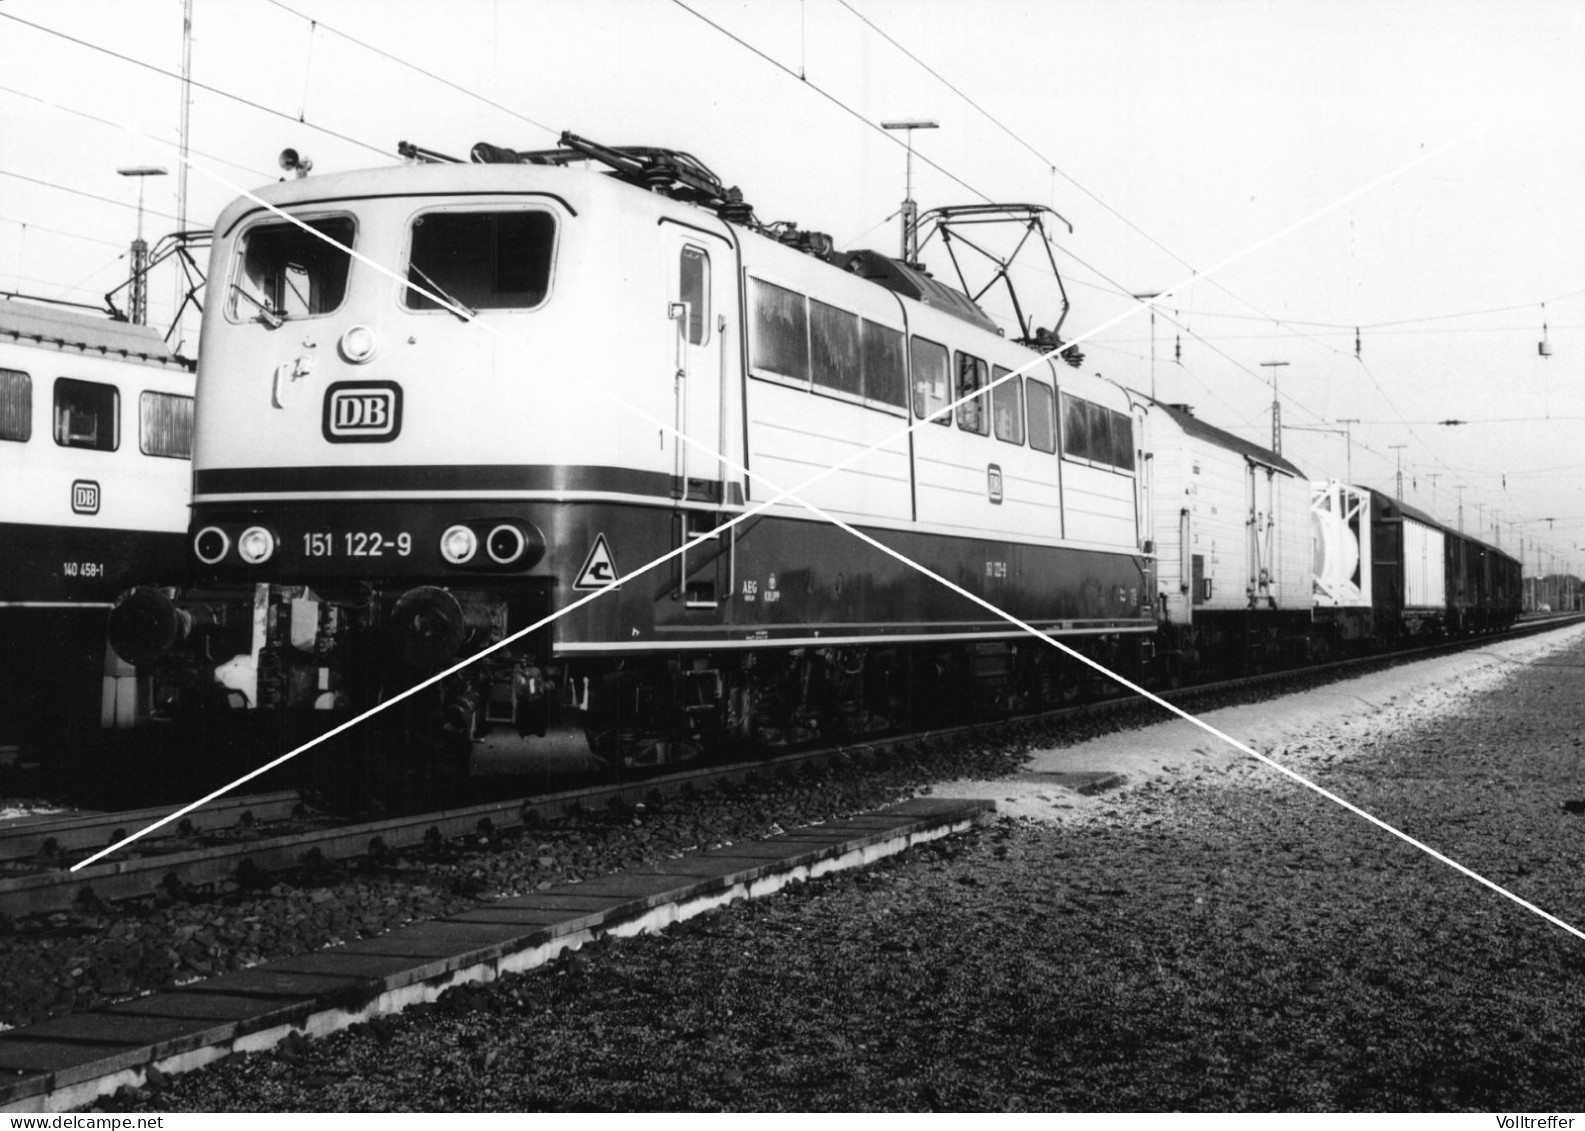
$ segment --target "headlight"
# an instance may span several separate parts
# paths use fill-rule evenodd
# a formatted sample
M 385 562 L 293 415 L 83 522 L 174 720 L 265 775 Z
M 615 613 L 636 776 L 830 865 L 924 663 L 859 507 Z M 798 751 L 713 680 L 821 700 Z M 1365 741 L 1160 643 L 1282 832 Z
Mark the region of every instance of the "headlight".
M 355 364 L 361 364 L 371 359 L 375 352 L 377 344 L 374 332 L 369 327 L 358 325 L 350 328 L 343 334 L 339 344 L 342 355 L 348 361 Z
M 215 565 L 225 557 L 230 547 L 230 538 L 221 528 L 213 526 L 208 526 L 200 530 L 194 538 L 193 545 L 194 552 L 200 561 L 207 565 Z
M 527 547 L 525 536 L 519 528 L 511 524 L 503 523 L 496 526 L 490 531 L 486 543 L 486 549 L 491 559 L 498 564 L 507 565 L 513 564 L 522 557 Z
M 238 553 L 244 562 L 251 565 L 263 564 L 272 557 L 276 547 L 275 536 L 267 529 L 258 525 L 245 529 L 238 539 Z
M 455 525 L 448 528 L 443 534 L 440 541 L 441 554 L 447 562 L 457 565 L 464 564 L 473 558 L 478 548 L 478 537 L 472 529 L 463 525 Z

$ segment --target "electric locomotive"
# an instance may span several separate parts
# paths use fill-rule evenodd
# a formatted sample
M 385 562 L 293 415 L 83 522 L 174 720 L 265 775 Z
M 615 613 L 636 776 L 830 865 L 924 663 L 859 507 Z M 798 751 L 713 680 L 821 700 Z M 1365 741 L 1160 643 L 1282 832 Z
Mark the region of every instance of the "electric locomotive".
M 284 745 L 393 699 L 373 748 L 459 767 L 481 750 L 569 763 L 674 763 L 720 747 L 767 751 L 817 738 L 859 738 L 946 707 L 1001 711 L 1070 700 L 1096 677 L 969 598 L 975 596 L 1131 677 L 1164 681 L 1290 663 L 1411 631 L 1486 629 L 1512 620 L 1518 563 L 1360 487 L 1310 480 L 1281 455 L 1078 369 L 1079 355 L 1023 321 L 1011 339 L 971 300 L 908 262 L 869 251 L 840 252 L 821 234 L 758 221 L 742 196 L 687 153 L 603 146 L 566 134 L 561 149 L 521 153 L 480 144 L 467 164 L 403 144 L 415 165 L 280 182 L 230 205 L 215 227 L 201 354 L 187 582 L 146 584 L 125 593 L 110 617 L 111 646 L 139 671 L 137 717 L 266 720 Z M 860 531 L 895 557 L 828 522 L 828 515 Z
M 133 702 L 133 671 L 106 654 L 103 618 L 117 596 L 138 579 L 180 576 L 185 567 L 194 381 L 191 364 L 173 354 L 153 328 L 9 298 L 0 303 L 0 494 L 0 746 L 15 747 L 21 759 L 60 758 L 97 738 L 100 722 L 128 716 Z
M 1128 671 L 1148 662 L 1157 625 L 1148 479 L 1142 472 L 1145 401 L 1006 338 L 974 303 L 911 265 L 873 252 L 839 253 L 819 234 L 759 223 L 741 197 L 686 153 L 602 147 L 564 134 L 562 150 L 521 154 L 479 145 L 471 163 L 443 161 L 281 182 L 231 205 L 216 223 L 200 357 L 189 585 L 130 591 L 111 616 L 111 644 L 148 679 L 145 714 L 271 713 L 307 735 L 537 624 L 543 625 L 386 712 L 404 740 L 446 759 L 483 748 L 596 755 L 620 763 L 676 761 L 720 741 L 772 748 L 817 737 L 871 733 L 930 703 L 971 701 L 1003 706 L 1075 695 L 1079 668 L 968 600 L 779 495 L 786 489 L 983 599 Z

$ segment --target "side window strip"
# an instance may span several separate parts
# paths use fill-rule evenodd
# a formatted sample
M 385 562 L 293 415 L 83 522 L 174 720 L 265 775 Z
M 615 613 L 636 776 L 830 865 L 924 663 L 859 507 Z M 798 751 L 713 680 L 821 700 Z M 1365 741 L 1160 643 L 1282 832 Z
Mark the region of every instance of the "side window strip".
M 811 374 L 815 385 L 836 390 L 855 396 L 862 396 L 864 391 L 860 320 L 857 316 L 814 299 L 810 299 Z
M 804 295 L 751 277 L 752 329 L 750 363 L 752 369 L 804 382 L 810 380 L 810 355 L 807 312 Z
M 140 451 L 149 456 L 192 459 L 193 397 L 152 391 L 144 391 L 140 397 Z
M 1028 429 L 1030 446 L 1047 454 L 1056 452 L 1056 440 L 1052 390 L 1050 386 L 1033 378 L 1025 378 L 1028 413 Z
M 982 360 L 963 353 L 957 353 L 957 383 L 954 399 L 960 399 L 983 388 L 988 384 L 986 363 Z M 958 427 L 962 430 L 982 435 L 989 434 L 989 426 L 986 394 L 981 392 L 970 400 L 959 405 L 957 412 Z
M 1011 372 L 1002 366 L 995 366 L 992 372 L 993 381 L 1001 381 L 992 388 L 992 411 L 995 435 L 998 440 L 1019 445 L 1024 443 L 1024 421 L 1022 397 L 1022 382 L 1016 378 L 1001 380 Z
M 29 374 L 22 371 L 0 368 L 0 440 L 26 442 L 31 439 L 32 423 L 32 382 Z
M 951 402 L 948 393 L 948 352 L 944 346 L 921 338 L 911 338 L 910 343 L 910 357 L 914 390 L 913 395 L 914 415 L 920 419 L 930 419 L 933 423 L 943 426 L 950 425 L 950 414 L 940 411 Z

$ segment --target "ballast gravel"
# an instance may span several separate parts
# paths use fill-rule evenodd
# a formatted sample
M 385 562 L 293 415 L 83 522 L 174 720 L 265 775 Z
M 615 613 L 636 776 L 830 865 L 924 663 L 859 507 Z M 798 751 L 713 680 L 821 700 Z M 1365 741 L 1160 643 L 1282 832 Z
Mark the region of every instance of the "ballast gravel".
M 404 852 L 382 859 L 330 864 L 251 887 L 229 882 L 217 893 L 163 891 L 150 900 L 105 908 L 88 907 L 0 924 L 0 1028 L 17 1027 L 358 938 L 371 937 L 411 922 L 457 913 L 488 897 L 515 895 L 709 847 L 874 809 L 914 795 L 942 778 L 1010 772 L 1028 744 L 1013 726 L 1004 739 L 917 745 L 858 767 L 838 764 L 818 772 L 770 775 L 687 795 Z M 1082 727 L 1111 729 L 1111 722 L 1090 722 Z
M 539 971 L 449 993 L 436 1003 L 323 1039 L 229 1061 L 105 1103 L 138 1110 L 900 1109 L 1083 1110 L 1580 1110 L 1585 1096 L 1585 942 L 1334 804 L 1263 769 L 1249 774 L 1204 750 L 1088 804 L 1042 787 L 1058 820 L 1022 815 L 859 871 L 811 882 L 640 938 L 599 943 Z M 1382 673 L 1367 686 L 1398 688 L 1373 729 L 1355 717 L 1311 718 L 1284 755 L 1321 784 L 1565 921 L 1585 924 L 1585 782 L 1580 773 L 1585 716 L 1585 632 L 1465 655 L 1462 675 Z M 1428 718 L 1414 706 L 1449 685 L 1464 689 Z M 945 777 L 993 779 L 977 765 L 946 769 Z M 1005 780 L 1028 782 L 1021 758 Z

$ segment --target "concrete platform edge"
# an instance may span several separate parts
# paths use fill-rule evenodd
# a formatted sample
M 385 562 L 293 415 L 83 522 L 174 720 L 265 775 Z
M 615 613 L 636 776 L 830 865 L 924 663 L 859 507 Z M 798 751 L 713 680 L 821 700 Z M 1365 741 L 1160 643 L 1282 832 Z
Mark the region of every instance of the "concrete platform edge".
M 266 1051 L 295 1032 L 311 1037 L 322 1036 L 419 1003 L 433 1001 L 450 988 L 533 969 L 606 933 L 620 938 L 658 930 L 734 902 L 768 896 L 793 883 L 873 863 L 919 844 L 959 833 L 995 817 L 989 802 L 921 798 L 860 818 L 866 825 L 890 815 L 898 823 L 888 833 L 872 826 L 816 855 L 797 829 L 790 832 L 785 868 L 763 858 L 730 874 L 679 885 L 672 900 L 652 905 L 636 900 L 621 908 L 622 916 L 569 912 L 561 933 L 525 931 L 520 948 L 492 947 L 443 961 L 415 959 L 411 967 L 372 981 L 369 999 L 359 1006 L 348 1003 L 345 991 L 327 992 L 302 1021 L 250 1027 L 248 1018 L 211 1028 L 217 1039 L 194 1047 L 191 1034 L 140 1047 L 130 1046 L 111 1057 L 0 1082 L 0 1112 L 62 1112 L 86 1105 L 125 1086 L 143 1087 L 151 1066 L 168 1075 L 189 1071 L 239 1053 Z M 572 894 L 580 887 L 573 883 L 550 891 Z M 26 1038 L 27 1028 L 9 1031 L 10 1038 Z

